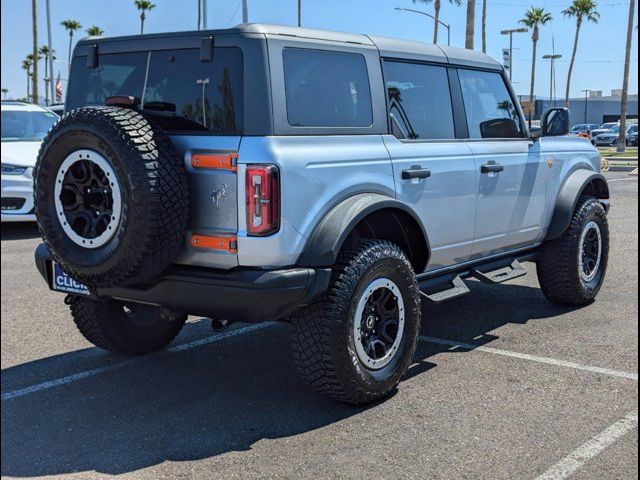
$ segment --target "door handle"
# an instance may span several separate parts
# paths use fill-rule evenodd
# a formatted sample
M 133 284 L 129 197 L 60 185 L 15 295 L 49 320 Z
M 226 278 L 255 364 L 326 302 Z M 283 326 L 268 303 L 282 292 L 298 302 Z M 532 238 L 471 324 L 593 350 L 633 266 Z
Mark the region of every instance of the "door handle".
M 429 178 L 431 175 L 431 170 L 423 168 L 419 165 L 415 165 L 408 169 L 402 171 L 402 179 L 404 180 Z
M 485 174 L 486 173 L 496 173 L 501 172 L 504 170 L 504 166 L 500 164 L 494 163 L 489 163 L 481 166 L 481 173 Z

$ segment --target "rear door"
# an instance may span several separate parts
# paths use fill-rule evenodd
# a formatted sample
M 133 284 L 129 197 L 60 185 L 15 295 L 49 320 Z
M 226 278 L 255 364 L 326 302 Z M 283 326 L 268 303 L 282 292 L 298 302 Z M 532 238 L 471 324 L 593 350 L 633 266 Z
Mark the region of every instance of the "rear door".
M 223 37 L 217 40 L 210 59 L 202 60 L 201 37 L 185 37 L 180 39 L 180 48 L 166 48 L 171 42 L 141 44 L 139 50 L 133 50 L 125 41 L 120 52 L 118 43 L 101 45 L 99 59 L 94 67 L 88 66 L 86 55 L 78 55 L 74 58 L 67 102 L 67 109 L 93 105 L 104 105 L 108 97 L 115 96 L 130 96 L 135 98 L 136 106 L 160 128 L 168 133 L 179 155 L 185 164 L 190 195 L 189 225 L 184 249 L 178 263 L 225 268 L 235 267 L 238 263 L 236 250 L 231 247 L 238 230 L 238 186 L 236 160 L 244 125 L 244 55 L 237 42 Z M 192 235 L 206 236 L 206 242 L 211 248 L 193 245 Z
M 384 140 L 392 160 L 397 197 L 415 210 L 421 219 L 428 234 L 432 253 L 428 270 L 434 270 L 467 260 L 471 255 L 474 236 L 477 174 L 473 157 L 465 141 L 455 138 L 464 136 L 461 126 L 454 116 L 454 103 L 462 101 L 455 94 L 460 91 L 451 83 L 457 81 L 454 71 L 440 65 L 394 60 L 383 60 L 384 71 L 391 128 L 393 135 L 385 135 Z
M 487 256 L 534 243 L 539 240 L 542 233 L 545 209 L 546 183 L 548 168 L 541 158 L 539 144 L 528 138 L 522 117 L 501 73 L 467 69 L 458 70 L 469 134 L 469 146 L 474 155 L 477 178 L 477 200 L 476 229 L 473 256 Z

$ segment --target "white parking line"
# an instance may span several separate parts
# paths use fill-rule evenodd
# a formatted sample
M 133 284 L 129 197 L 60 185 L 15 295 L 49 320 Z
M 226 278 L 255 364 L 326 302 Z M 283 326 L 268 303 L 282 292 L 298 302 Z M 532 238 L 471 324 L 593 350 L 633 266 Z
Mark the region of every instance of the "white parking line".
M 638 423 L 638 410 L 631 412 L 621 419 L 597 435 L 592 438 L 537 478 L 537 480 L 560 480 L 568 478 L 586 463 L 586 462 L 595 457 L 611 445 L 618 439 L 637 427 Z
M 638 180 L 638 177 L 631 177 L 627 178 L 620 178 L 607 180 L 608 183 L 620 181 L 637 180 Z
M 128 360 L 81 372 L 71 375 L 40 383 L 20 389 L 2 393 L 0 398 L 3 401 L 21 397 L 49 389 L 79 381 L 89 377 L 116 370 L 135 364 L 142 363 L 156 357 L 185 351 L 206 345 L 217 343 L 226 339 L 258 330 L 274 325 L 273 322 L 252 325 L 228 331 L 223 333 L 214 335 L 183 344 L 176 345 L 165 350 L 157 355 L 144 357 L 138 357 Z
M 521 359 L 563 367 L 581 370 L 638 381 L 638 374 L 592 366 L 583 365 L 562 360 L 499 349 L 466 343 L 434 337 L 426 336 L 419 336 L 420 340 L 442 345 L 461 348 L 467 350 L 475 350 L 488 353 Z

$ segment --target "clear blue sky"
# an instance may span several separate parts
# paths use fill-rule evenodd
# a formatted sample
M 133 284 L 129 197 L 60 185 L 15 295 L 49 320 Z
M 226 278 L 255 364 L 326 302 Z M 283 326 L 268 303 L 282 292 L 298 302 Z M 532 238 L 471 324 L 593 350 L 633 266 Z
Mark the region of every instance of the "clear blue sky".
M 303 0 L 303 26 L 428 41 L 432 39 L 433 21 L 423 16 L 394 10 L 395 6 L 424 9 L 432 14 L 432 6 L 415 5 L 409 0 Z M 603 0 L 598 3 L 602 19 L 599 25 L 584 24 L 572 86 L 572 95 L 580 97 L 582 89 L 601 90 L 608 95 L 611 89 L 621 88 L 629 0 Z M 488 53 L 497 58 L 502 58 L 502 48 L 508 46 L 507 38 L 499 34 L 500 29 L 515 28 L 529 6 L 545 7 L 554 15 L 554 22 L 542 30 L 538 56 L 552 52 L 552 35 L 555 39 L 556 52 L 565 55 L 558 65 L 558 96 L 562 96 L 575 27 L 574 21 L 563 17 L 561 11 L 569 4 L 569 0 L 488 0 Z M 52 11 L 53 45 L 59 59 L 54 68 L 66 72 L 68 37 L 60 23 L 64 19 L 77 19 L 84 27 L 77 37 L 84 37 L 84 28 L 96 24 L 106 31 L 106 37 L 138 33 L 139 17 L 132 0 L 50 0 Z M 20 67 L 23 59 L 31 50 L 31 0 L 1 0 L 1 86 L 10 90 L 9 96 L 21 97 L 26 95 L 26 74 Z M 145 33 L 191 30 L 196 28 L 196 0 L 155 0 L 156 8 L 149 13 L 145 26 Z M 250 21 L 293 25 L 296 21 L 296 0 L 249 0 Z M 514 83 L 518 94 L 528 94 L 531 57 L 531 40 L 529 34 L 517 34 L 514 44 Z M 241 22 L 240 0 L 209 0 L 209 28 L 225 28 Z M 452 45 L 463 46 L 466 8 L 454 6 L 443 0 L 442 19 L 452 25 Z M 549 62 L 539 60 L 536 94 L 547 97 L 549 90 Z M 637 33 L 634 31 L 630 93 L 638 93 Z M 45 0 L 38 0 L 40 44 L 46 44 Z M 482 2 L 478 0 L 476 49 L 480 49 L 480 11 Z

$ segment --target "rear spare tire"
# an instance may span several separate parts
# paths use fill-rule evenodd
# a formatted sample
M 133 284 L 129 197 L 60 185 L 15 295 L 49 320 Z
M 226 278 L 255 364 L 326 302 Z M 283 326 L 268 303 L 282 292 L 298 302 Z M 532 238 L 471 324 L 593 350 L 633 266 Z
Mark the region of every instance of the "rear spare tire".
M 152 126 L 144 116 L 134 110 L 115 107 L 93 107 L 73 110 L 56 123 L 42 143 L 34 174 L 36 215 L 41 235 L 54 258 L 71 276 L 93 287 L 110 287 L 141 283 L 152 279 L 164 270 L 175 258 L 184 240 L 188 216 L 188 190 L 185 168 L 167 135 Z

